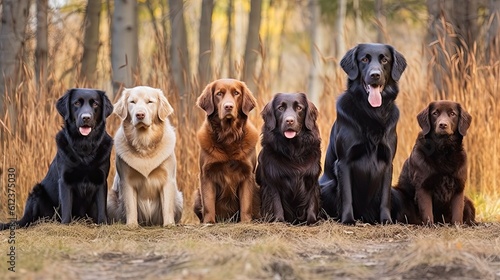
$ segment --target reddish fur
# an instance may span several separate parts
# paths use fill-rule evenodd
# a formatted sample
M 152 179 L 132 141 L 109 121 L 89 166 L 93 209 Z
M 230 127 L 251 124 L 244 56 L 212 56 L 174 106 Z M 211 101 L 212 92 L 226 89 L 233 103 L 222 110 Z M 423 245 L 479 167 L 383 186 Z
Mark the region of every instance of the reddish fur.
M 256 102 L 250 91 L 243 82 L 229 79 L 215 81 L 208 85 L 198 99 L 197 105 L 206 111 L 207 117 L 198 132 L 197 137 L 201 149 L 199 161 L 200 165 L 200 188 L 197 194 L 194 209 L 202 223 L 213 223 L 217 221 L 231 218 L 239 212 L 241 221 L 246 222 L 259 217 L 259 208 L 258 191 L 255 182 L 256 152 L 255 147 L 259 137 L 258 131 L 248 120 L 247 114 L 255 107 Z M 223 105 L 227 102 L 233 102 L 235 106 L 232 110 L 226 110 Z M 223 92 L 221 96 L 215 95 L 219 92 Z M 234 95 L 234 91 L 240 94 Z

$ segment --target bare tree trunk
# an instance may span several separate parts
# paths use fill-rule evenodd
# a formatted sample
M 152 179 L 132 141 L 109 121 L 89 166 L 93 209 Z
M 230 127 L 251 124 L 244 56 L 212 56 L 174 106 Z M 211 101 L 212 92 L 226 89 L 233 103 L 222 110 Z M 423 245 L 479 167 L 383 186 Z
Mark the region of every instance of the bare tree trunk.
M 492 59 L 497 58 L 497 60 L 500 55 L 500 0 L 489 0 L 489 14 L 491 23 L 488 30 L 487 34 L 486 47 L 486 61 L 489 63 L 493 63 Z
M 211 63 L 212 53 L 212 42 L 211 38 L 212 22 L 212 16 L 214 5 L 214 0 L 203 0 L 202 3 L 201 17 L 200 21 L 199 36 L 199 55 L 198 66 L 199 86 L 204 87 L 212 78 L 212 67 Z
M 259 37 L 260 26 L 261 24 L 262 0 L 251 0 L 251 6 L 246 43 L 244 56 L 243 75 L 243 80 L 247 85 L 252 92 L 257 96 L 258 94 L 255 81 L 255 71 L 258 55 L 260 42 Z
M 361 33 L 362 35 L 362 26 L 361 13 L 360 4 L 360 0 L 353 0 L 353 7 L 355 15 L 355 25 L 356 31 L 355 33 L 359 36 Z M 357 41 L 359 37 L 354 39 L 356 40 Z
M 228 68 L 228 72 L 227 77 L 233 78 L 237 78 L 235 72 L 235 70 L 233 58 L 233 48 L 232 44 L 233 44 L 232 40 L 231 40 L 234 34 L 233 33 L 233 18 L 232 16 L 234 12 L 234 0 L 228 0 L 228 5 L 226 13 L 227 18 L 228 22 L 227 31 L 227 36 L 225 45 L 226 55 L 227 53 Z
M 95 83 L 97 77 L 96 73 L 97 65 L 98 52 L 100 45 L 99 37 L 100 31 L 101 0 L 88 0 L 85 16 L 84 25 L 84 39 L 83 43 L 84 47 L 83 51 L 82 62 L 80 73 L 80 80 L 87 84 L 92 85 Z
M 179 125 L 183 125 L 190 121 L 194 116 L 194 114 L 187 114 L 189 104 L 194 104 L 197 93 L 192 92 L 190 89 L 190 82 L 191 75 L 189 59 L 189 52 L 187 44 L 187 37 L 186 26 L 184 18 L 184 9 L 183 0 L 169 0 L 169 14 L 171 35 L 170 50 L 170 72 L 173 78 L 172 90 L 179 95 L 180 104 L 178 113 Z
M 335 44 L 336 48 L 335 52 L 336 56 L 335 56 L 340 62 L 340 58 L 344 55 L 346 51 L 345 44 L 345 24 L 347 0 L 340 0 L 339 2 L 339 6 L 338 15 L 336 19 L 336 26 L 335 24 L 336 32 L 336 37 Z
M 36 83 L 39 89 L 38 93 L 43 99 L 47 89 L 47 82 L 48 72 L 47 74 L 48 66 L 48 20 L 47 16 L 48 8 L 48 0 L 37 0 L 36 7 L 37 5 L 37 25 L 35 57 L 35 73 Z
M 26 40 L 25 33 L 29 11 L 30 0 L 3 0 L 2 7 L 2 24 L 0 30 L 0 116 L 3 116 L 7 106 L 5 98 L 9 92 L 13 98 L 13 90 L 17 85 L 19 81 L 20 64 L 22 60 L 22 52 L 25 40 Z M 16 112 L 14 106 L 9 106 L 9 113 L 11 121 L 15 121 Z
M 137 4 L 136 0 L 114 0 L 114 7 L 112 25 L 112 32 L 111 36 L 112 42 L 111 56 L 113 80 L 113 90 L 116 94 L 121 87 L 132 87 L 134 84 L 134 74 L 136 74 L 138 70 L 138 51 Z
M 321 13 L 319 4 L 317 0 L 309 0 L 308 4 L 309 16 L 309 21 L 310 47 L 311 57 L 312 63 L 309 70 L 309 74 L 308 93 L 313 103 L 318 104 L 322 89 L 321 77 L 320 76 L 322 72 L 322 63 L 319 51 L 321 47 L 322 38 L 320 28 L 320 15 Z M 342 37 L 337 36 L 337 41 L 342 41 Z
M 382 43 L 385 41 L 384 37 L 385 21 L 386 23 L 385 16 L 383 10 L 383 0 L 376 0 L 375 7 L 376 14 L 377 34 L 377 41 L 378 43 Z

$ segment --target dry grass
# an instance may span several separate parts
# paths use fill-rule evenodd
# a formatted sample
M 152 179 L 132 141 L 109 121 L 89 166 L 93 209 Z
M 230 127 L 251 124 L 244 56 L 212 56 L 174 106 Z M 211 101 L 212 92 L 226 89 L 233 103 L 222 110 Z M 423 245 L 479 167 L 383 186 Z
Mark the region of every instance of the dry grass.
M 449 227 L 431 228 L 399 225 L 383 226 L 358 225 L 354 227 L 325 222 L 317 226 L 291 226 L 283 224 L 220 224 L 212 226 L 189 225 L 166 228 L 152 228 L 130 229 L 123 225 L 97 227 L 79 224 L 64 226 L 50 223 L 16 232 L 17 277 L 25 279 L 96 279 L 113 278 L 176 279 L 319 279 L 345 278 L 371 278 L 398 279 L 405 278 L 416 279 L 440 277 L 456 278 L 493 279 L 500 276 L 500 246 L 498 234 L 500 227 L 499 223 L 484 224 L 472 227 Z M 8 233 L 0 233 L 0 241 L 6 242 Z M 8 265 L 3 260 L 0 264 L 0 270 L 4 272 Z

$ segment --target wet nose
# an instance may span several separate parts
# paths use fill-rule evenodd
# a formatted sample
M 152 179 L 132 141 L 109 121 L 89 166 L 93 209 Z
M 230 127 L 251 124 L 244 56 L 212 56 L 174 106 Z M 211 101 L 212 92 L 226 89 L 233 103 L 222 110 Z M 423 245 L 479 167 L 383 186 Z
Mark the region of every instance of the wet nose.
M 374 70 L 370 72 L 370 77 L 373 79 L 380 79 L 380 74 L 382 73 L 378 70 Z
M 289 125 L 293 125 L 294 123 L 294 118 L 292 117 L 287 117 L 285 120 L 288 126 Z
M 87 113 L 83 114 L 82 113 L 82 117 L 83 121 L 87 122 L 91 119 L 91 115 Z
M 233 110 L 234 106 L 235 105 L 231 102 L 227 102 L 224 104 L 224 108 L 226 111 L 230 111 Z
M 139 120 L 143 120 L 145 117 L 145 113 L 143 112 L 140 112 L 136 113 L 136 118 Z
M 447 123 L 442 122 L 440 123 L 439 124 L 439 128 L 442 129 L 447 129 L 448 125 Z

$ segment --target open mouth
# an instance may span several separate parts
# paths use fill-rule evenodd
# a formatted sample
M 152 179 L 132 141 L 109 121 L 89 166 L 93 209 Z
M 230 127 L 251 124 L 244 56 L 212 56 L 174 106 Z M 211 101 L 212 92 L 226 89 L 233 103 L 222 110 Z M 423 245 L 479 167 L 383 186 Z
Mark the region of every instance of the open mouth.
M 87 136 L 91 133 L 92 129 L 90 126 L 88 126 L 84 125 L 84 126 L 79 127 L 79 131 L 81 135 L 86 136 Z
M 291 129 L 289 129 L 284 132 L 284 136 L 289 139 L 290 139 L 294 138 L 297 134 L 297 132 Z
M 368 94 L 368 101 L 372 107 L 380 107 L 382 104 L 382 99 L 381 92 L 383 91 L 384 87 L 383 85 L 379 85 L 375 84 L 367 85 L 365 83 L 365 89 Z

